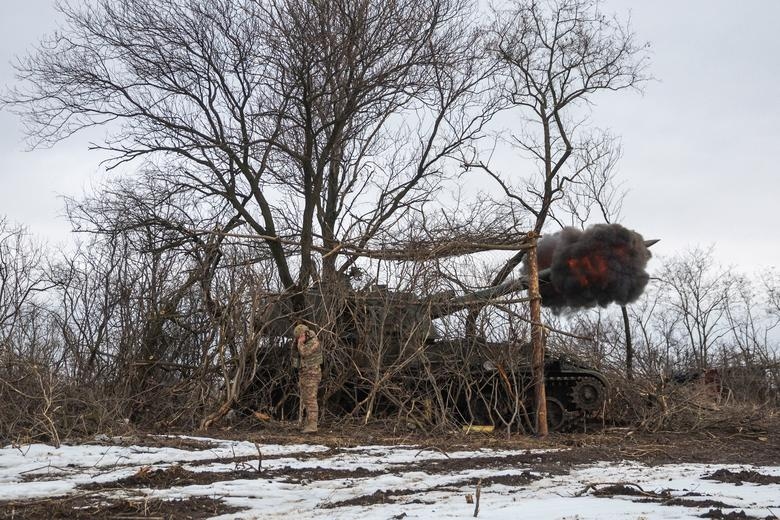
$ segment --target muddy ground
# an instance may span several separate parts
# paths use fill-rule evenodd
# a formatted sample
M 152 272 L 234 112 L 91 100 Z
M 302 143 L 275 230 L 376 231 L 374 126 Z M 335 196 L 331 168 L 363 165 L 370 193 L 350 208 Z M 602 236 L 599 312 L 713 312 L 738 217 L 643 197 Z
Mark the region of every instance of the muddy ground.
M 218 428 L 205 432 L 164 432 L 170 434 L 196 435 L 254 442 L 258 444 L 285 444 L 314 443 L 328 446 L 329 450 L 302 455 L 311 458 L 331 457 L 342 449 L 368 445 L 413 445 L 434 449 L 446 455 L 448 451 L 479 448 L 512 449 L 520 452 L 508 457 L 492 457 L 448 458 L 414 462 L 414 469 L 431 474 L 451 473 L 459 470 L 512 465 L 531 468 L 536 473 L 563 474 L 578 466 L 592 462 L 630 460 L 652 465 L 684 463 L 743 464 L 780 466 L 780 428 L 753 429 L 742 431 L 667 432 L 643 433 L 624 428 L 609 428 L 589 433 L 553 434 L 544 439 L 498 432 L 466 434 L 458 431 L 424 435 L 418 432 L 397 432 L 390 428 L 360 425 L 332 427 L 325 426 L 316 435 L 301 435 L 293 424 L 266 422 L 243 428 Z M 235 470 L 224 472 L 194 472 L 178 466 L 161 469 L 147 468 L 129 477 L 108 483 L 82 485 L 74 495 L 32 500 L 0 502 L 0 519 L 81 518 L 97 520 L 111 518 L 200 519 L 238 511 L 218 500 L 202 497 L 170 501 L 142 498 L 137 489 L 160 489 L 193 484 L 204 484 L 235 479 L 270 478 L 297 484 L 305 479 L 322 480 L 369 477 L 378 472 L 357 468 L 351 470 L 322 468 L 306 469 L 286 468 L 263 473 L 261 478 L 258 472 L 258 457 L 242 456 L 196 462 L 202 464 L 219 462 L 234 464 Z M 209 447 L 209 441 L 177 438 L 162 438 L 139 433 L 133 435 L 72 440 L 78 442 L 176 447 L 186 449 L 204 449 Z M 749 471 L 717 470 L 708 479 L 737 484 L 778 485 L 780 478 Z M 636 495 L 638 500 L 668 501 L 670 505 L 686 506 L 685 500 L 625 487 L 582 490 L 595 495 Z M 335 503 L 328 506 L 367 505 L 396 500 L 404 491 L 395 490 L 391 492 L 381 491 L 355 499 L 348 503 Z M 505 486 L 521 486 L 539 477 L 529 472 L 518 475 L 498 477 Z M 726 504 L 713 500 L 707 518 L 757 518 L 719 510 Z M 551 448 L 560 450 L 542 453 L 530 451 Z M 116 498 L 106 499 L 105 491 L 113 492 Z M 478 482 L 463 482 L 472 487 Z
M 216 429 L 207 433 L 218 438 L 244 440 L 260 443 L 317 443 L 335 448 L 381 444 L 385 445 L 412 444 L 446 451 L 454 448 L 533 449 L 568 449 L 562 453 L 548 455 L 557 463 L 571 465 L 598 461 L 631 460 L 651 464 L 684 463 L 700 463 L 780 465 L 780 418 L 759 428 L 681 432 L 642 432 L 627 428 L 590 428 L 588 432 L 566 433 L 553 433 L 544 439 L 502 431 L 465 433 L 457 430 L 423 434 L 416 431 L 399 431 L 390 427 L 355 425 L 326 426 L 313 436 L 300 434 L 293 424 L 261 422 L 250 428 L 245 427 Z M 176 433 L 192 435 L 192 431 Z

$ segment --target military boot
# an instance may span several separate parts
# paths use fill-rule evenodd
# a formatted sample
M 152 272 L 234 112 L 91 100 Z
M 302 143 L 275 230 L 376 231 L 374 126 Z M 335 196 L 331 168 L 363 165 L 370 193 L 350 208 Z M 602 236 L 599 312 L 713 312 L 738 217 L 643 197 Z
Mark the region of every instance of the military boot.
M 316 433 L 318 430 L 317 420 L 307 420 L 302 430 L 302 433 Z

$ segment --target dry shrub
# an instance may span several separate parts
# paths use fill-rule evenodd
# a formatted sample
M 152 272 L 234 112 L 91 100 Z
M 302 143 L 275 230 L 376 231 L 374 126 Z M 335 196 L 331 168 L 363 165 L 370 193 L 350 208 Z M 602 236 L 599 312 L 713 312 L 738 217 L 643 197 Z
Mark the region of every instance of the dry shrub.
M 606 412 L 606 418 L 613 423 L 635 427 L 639 429 L 652 432 L 666 430 L 680 431 L 713 430 L 735 431 L 754 430 L 764 430 L 777 413 L 776 409 L 764 401 L 738 400 L 716 386 L 699 381 L 680 383 L 660 379 L 654 381 L 646 378 L 630 381 L 623 377 L 613 376 Z
M 94 434 L 100 432 L 116 434 L 126 432 L 129 428 L 128 422 L 121 419 L 122 402 L 104 395 L 101 391 L 87 385 L 83 385 L 57 374 L 52 368 L 40 363 L 6 355 L 0 365 L 0 444 L 11 442 L 46 442 L 59 446 L 62 439 Z

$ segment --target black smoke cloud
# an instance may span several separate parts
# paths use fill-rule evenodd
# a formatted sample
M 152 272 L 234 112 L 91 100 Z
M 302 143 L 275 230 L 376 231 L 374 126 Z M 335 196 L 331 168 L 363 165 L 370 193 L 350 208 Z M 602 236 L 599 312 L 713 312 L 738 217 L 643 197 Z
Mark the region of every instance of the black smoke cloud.
M 651 256 L 641 235 L 618 224 L 597 224 L 583 231 L 573 228 L 565 228 L 556 234 L 544 237 L 539 241 L 537 254 L 540 271 L 550 268 L 549 276 L 543 276 L 539 282 L 543 305 L 560 311 L 566 308 L 584 308 L 598 306 L 605 307 L 611 303 L 626 304 L 636 300 L 642 293 L 649 279 L 645 268 Z

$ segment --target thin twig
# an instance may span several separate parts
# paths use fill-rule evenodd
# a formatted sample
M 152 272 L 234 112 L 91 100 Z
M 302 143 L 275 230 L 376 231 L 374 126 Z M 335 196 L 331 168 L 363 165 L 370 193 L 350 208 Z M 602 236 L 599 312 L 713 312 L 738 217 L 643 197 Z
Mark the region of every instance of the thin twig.
M 477 517 L 479 513 L 480 501 L 481 491 L 481 487 L 482 479 L 479 479 L 477 483 L 475 497 L 475 508 L 473 516 L 476 518 Z
M 258 454 L 258 460 L 257 473 L 261 472 L 262 465 L 262 461 L 263 459 L 261 450 L 259 444 L 255 442 L 254 444 Z

